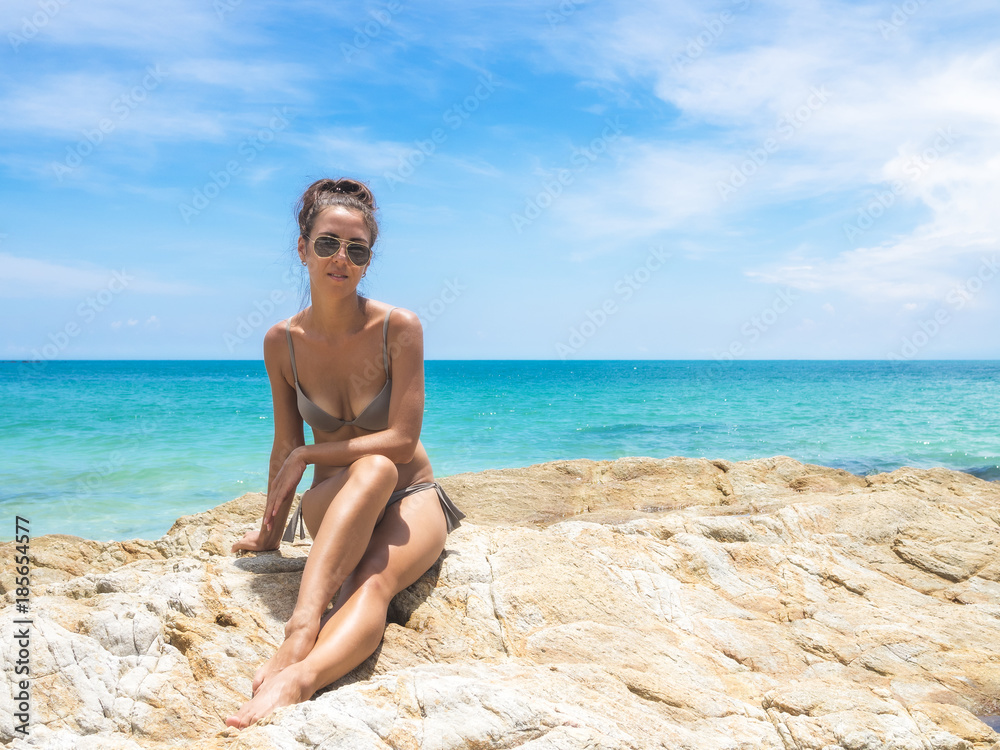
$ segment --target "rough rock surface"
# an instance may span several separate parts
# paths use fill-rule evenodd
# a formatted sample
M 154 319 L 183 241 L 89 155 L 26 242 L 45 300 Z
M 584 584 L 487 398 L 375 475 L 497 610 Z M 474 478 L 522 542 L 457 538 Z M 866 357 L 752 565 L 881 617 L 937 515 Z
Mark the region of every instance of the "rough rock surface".
M 736 463 L 683 458 L 564 461 L 446 478 L 443 484 L 468 517 L 435 567 L 394 601 L 383 645 L 371 659 L 331 688 L 240 733 L 222 721 L 248 697 L 253 671 L 276 648 L 292 607 L 308 544 L 284 545 L 279 552 L 239 557 L 226 554 L 233 541 L 258 522 L 263 497 L 249 494 L 205 513 L 180 519 L 161 540 L 101 543 L 58 535 L 34 539 L 31 613 L 32 725 L 27 741 L 14 733 L 14 596 L 9 569 L 3 570 L 0 650 L 6 681 L 0 692 L 0 741 L 12 748 L 243 748 L 689 748 L 1000 749 L 1000 737 L 989 726 L 1000 710 L 1000 486 L 955 471 L 903 469 L 869 478 L 777 457 Z M 3 560 L 12 560 L 12 544 L 4 544 Z

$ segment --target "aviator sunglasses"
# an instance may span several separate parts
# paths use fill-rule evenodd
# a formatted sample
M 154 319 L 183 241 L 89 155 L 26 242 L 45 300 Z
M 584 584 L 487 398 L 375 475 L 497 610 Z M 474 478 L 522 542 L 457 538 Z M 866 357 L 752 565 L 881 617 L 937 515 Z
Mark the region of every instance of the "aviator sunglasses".
M 326 235 L 321 235 L 313 240 L 314 251 L 318 257 L 327 258 L 336 255 L 340 250 L 341 244 L 346 244 L 346 256 L 355 266 L 365 266 L 369 261 L 372 254 L 371 248 L 360 242 L 342 239 Z

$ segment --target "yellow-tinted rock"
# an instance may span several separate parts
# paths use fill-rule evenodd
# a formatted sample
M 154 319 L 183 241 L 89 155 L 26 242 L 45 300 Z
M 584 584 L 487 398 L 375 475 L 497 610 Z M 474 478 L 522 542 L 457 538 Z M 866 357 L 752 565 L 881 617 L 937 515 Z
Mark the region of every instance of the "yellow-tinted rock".
M 284 545 L 279 552 L 237 558 L 226 553 L 233 541 L 258 523 L 264 496 L 250 494 L 201 514 L 181 518 L 161 540 L 100 543 L 60 535 L 33 539 L 31 743 L 14 737 L 14 682 L 0 690 L 0 738 L 12 748 L 307 748 L 318 747 L 387 748 L 648 748 L 990 748 L 1000 737 L 976 716 L 995 712 L 1000 688 L 1000 584 L 995 550 L 1000 546 L 1000 487 L 954 471 L 904 469 L 868 478 L 779 457 L 737 463 L 683 458 L 566 461 L 445 478 L 442 483 L 468 517 L 433 570 L 394 600 L 380 651 L 349 675 L 313 698 L 238 734 L 221 723 L 248 697 L 253 671 L 279 644 L 294 603 L 308 544 Z M 0 651 L 7 676 L 13 673 L 16 644 L 5 636 Z M 8 589 L 0 620 L 9 634 L 17 615 Z

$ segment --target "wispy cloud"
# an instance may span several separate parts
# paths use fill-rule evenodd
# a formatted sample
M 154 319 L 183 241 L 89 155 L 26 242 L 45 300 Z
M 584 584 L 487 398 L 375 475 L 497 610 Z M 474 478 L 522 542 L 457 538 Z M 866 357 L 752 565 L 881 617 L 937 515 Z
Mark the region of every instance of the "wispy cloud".
M 96 293 L 107 288 L 116 293 L 125 291 L 148 295 L 186 296 L 208 293 L 208 289 L 185 283 L 162 281 L 154 278 L 148 273 L 126 268 L 115 269 L 99 268 L 89 264 L 77 266 L 62 265 L 32 258 L 20 257 L 0 252 L 0 291 L 5 297 L 39 299 L 74 298 Z
M 801 256 L 795 264 L 779 262 L 749 272 L 751 278 L 815 291 L 836 289 L 877 303 L 882 300 L 939 300 L 985 258 L 995 257 L 1000 251 L 1000 219 L 995 208 L 1000 200 L 1000 157 L 995 155 L 984 161 L 942 157 L 941 162 L 913 187 L 914 194 L 932 211 L 932 218 L 906 234 L 872 247 L 863 246 L 840 252 L 831 258 L 815 255 L 804 264 Z
M 125 0 L 103 0 L 98 3 L 53 2 L 54 11 L 46 11 L 34 0 L 12 0 L 3 4 L 0 14 L 0 30 L 5 41 L 9 34 L 23 35 L 31 33 L 34 16 L 42 14 L 48 19 L 26 40 L 26 44 L 61 45 L 93 49 L 120 49 L 147 54 L 151 52 L 194 48 L 212 43 L 212 36 L 225 31 L 225 26 L 210 4 L 193 0 L 174 0 L 169 3 L 144 5 L 138 13 L 135 4 Z
M 881 243 L 862 236 L 848 250 L 843 232 L 801 248 L 776 249 L 774 263 L 744 266 L 752 279 L 815 290 L 836 289 L 876 299 L 927 299 L 941 294 L 977 254 L 999 247 L 1000 228 L 994 207 L 1000 200 L 1000 98 L 1000 45 L 990 40 L 971 45 L 954 36 L 931 45 L 914 43 L 955 11 L 925 6 L 887 35 L 880 23 L 892 12 L 875 6 L 769 3 L 722 3 L 705 11 L 692 6 L 637 3 L 609 23 L 598 13 L 580 13 L 574 30 L 538 38 L 564 66 L 600 85 L 631 91 L 648 79 L 657 97 L 678 108 L 678 118 L 658 136 L 648 130 L 619 144 L 616 164 L 599 165 L 553 207 L 551 215 L 577 236 L 606 230 L 626 238 L 672 231 L 700 231 L 713 219 L 728 227 L 745 221 L 750 211 L 777 210 L 806 199 L 840 195 L 845 204 L 826 208 L 853 220 L 857 203 L 898 180 L 906 187 L 895 206 L 899 218 L 913 217 L 911 229 Z M 731 200 L 720 200 L 719 181 L 755 157 L 745 172 L 751 176 Z M 827 96 L 821 108 L 806 112 L 807 96 L 818 88 Z M 903 174 L 922 158 L 927 160 L 919 179 Z M 977 13 L 990 12 L 981 6 L 958 11 L 974 22 Z M 954 134 L 943 150 L 938 142 L 942 132 Z M 761 149 L 770 137 L 778 146 L 771 153 Z M 796 126 L 785 140 L 779 136 L 789 122 Z
M 152 81 L 148 68 L 157 69 L 157 65 L 126 72 L 119 71 L 115 74 L 76 72 L 43 76 L 10 88 L 0 99 L 0 107 L 7 113 L 0 131 L 56 137 L 75 143 L 93 131 L 104 138 L 113 133 L 115 139 L 134 134 L 162 139 L 197 139 L 217 140 L 223 137 L 232 121 L 232 115 L 191 108 L 180 102 L 179 97 L 166 91 L 167 83 L 155 84 L 155 88 L 143 87 L 143 80 Z M 158 68 L 165 81 L 169 81 L 170 68 Z
M 280 94 L 280 101 L 299 100 L 307 97 L 301 86 L 321 78 L 318 70 L 302 64 L 275 61 L 253 62 L 215 57 L 211 58 L 187 58 L 171 63 L 170 72 L 176 79 L 218 88 L 230 92 L 238 91 L 258 97 L 269 94 Z
M 398 166 L 401 158 L 414 150 L 414 144 L 381 139 L 372 136 L 365 127 L 354 127 L 352 128 L 328 128 L 298 138 L 298 144 L 312 153 L 318 164 L 341 173 L 352 171 L 379 174 Z

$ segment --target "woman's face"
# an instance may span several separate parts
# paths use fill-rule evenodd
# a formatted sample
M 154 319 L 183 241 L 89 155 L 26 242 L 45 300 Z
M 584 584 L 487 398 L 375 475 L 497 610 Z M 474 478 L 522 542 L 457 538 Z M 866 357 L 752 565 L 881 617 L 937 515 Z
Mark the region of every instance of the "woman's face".
M 314 240 L 323 234 L 345 240 L 361 242 L 370 246 L 370 236 L 363 217 L 360 212 L 340 206 L 333 206 L 324 210 L 316 217 L 309 238 L 299 238 L 298 249 L 300 257 L 306 263 L 315 292 L 329 287 L 332 291 L 341 290 L 355 290 L 368 265 L 358 266 L 349 260 L 346 254 L 346 245 L 342 243 L 337 254 L 326 258 L 317 256 L 314 250 Z

